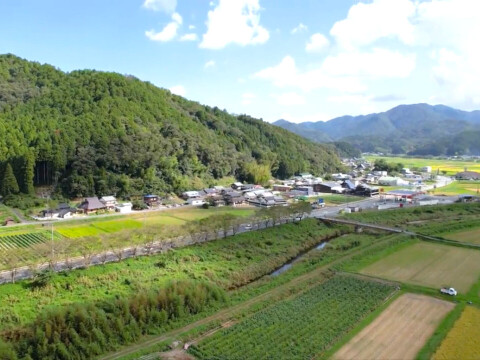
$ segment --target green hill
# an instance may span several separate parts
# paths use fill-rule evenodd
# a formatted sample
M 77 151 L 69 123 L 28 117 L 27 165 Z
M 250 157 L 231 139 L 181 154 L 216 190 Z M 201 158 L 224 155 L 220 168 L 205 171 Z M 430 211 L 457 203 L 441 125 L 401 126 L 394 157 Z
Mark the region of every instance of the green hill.
M 114 193 L 120 196 L 150 192 L 179 192 L 189 188 L 200 188 L 226 176 L 234 176 L 247 180 L 252 179 L 256 171 L 263 173 L 270 171 L 276 177 L 285 178 L 297 172 L 310 171 L 316 174 L 337 170 L 340 166 L 338 158 L 330 147 L 313 143 L 287 131 L 246 115 L 235 116 L 219 109 L 190 101 L 131 76 L 87 70 L 65 73 L 50 66 L 27 61 L 12 55 L 0 55 L 0 188 L 12 188 L 10 175 L 8 187 L 2 184 L 8 163 L 12 165 L 21 192 L 32 192 L 32 185 L 55 184 L 67 196 L 101 195 Z

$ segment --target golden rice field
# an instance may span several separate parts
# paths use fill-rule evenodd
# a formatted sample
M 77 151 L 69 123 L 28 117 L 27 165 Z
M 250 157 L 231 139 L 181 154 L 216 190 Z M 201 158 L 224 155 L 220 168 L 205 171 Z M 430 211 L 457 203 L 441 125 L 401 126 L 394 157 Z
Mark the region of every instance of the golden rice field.
M 467 360 L 480 359 L 480 309 L 470 306 L 465 308 L 460 318 L 456 322 L 451 330 L 441 344 L 434 355 L 432 360 L 443 360 L 458 359 Z
M 453 175 L 464 170 L 466 168 L 470 171 L 476 171 L 480 172 L 480 162 L 473 161 L 459 160 L 435 159 L 418 158 L 400 157 L 369 156 L 366 156 L 366 159 L 373 162 L 377 159 L 381 158 L 385 160 L 390 163 L 402 163 L 405 167 L 410 168 L 428 166 L 432 166 L 432 172 L 437 172 L 437 169 L 441 173 L 446 170 L 447 175 Z

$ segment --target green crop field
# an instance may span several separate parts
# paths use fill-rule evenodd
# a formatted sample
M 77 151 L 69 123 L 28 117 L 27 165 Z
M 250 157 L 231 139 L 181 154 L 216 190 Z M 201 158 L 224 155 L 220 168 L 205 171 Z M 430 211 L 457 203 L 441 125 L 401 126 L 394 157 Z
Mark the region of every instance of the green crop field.
M 131 229 L 140 228 L 142 225 L 142 223 L 138 221 L 129 219 L 123 219 L 119 220 L 105 221 L 97 222 L 93 222 L 89 225 L 85 225 L 62 227 L 57 227 L 56 230 L 57 232 L 66 237 L 72 238 L 76 238 L 86 236 L 92 236 L 101 234 L 106 233 L 111 233 L 116 232 L 127 229 Z
M 378 277 L 435 288 L 439 288 L 443 286 L 450 286 L 455 287 L 460 293 L 467 293 L 470 288 L 476 283 L 480 275 L 480 251 L 451 246 L 420 242 L 401 249 L 362 269 L 361 273 Z
M 307 291 L 293 299 L 279 302 L 268 308 L 257 313 L 236 325 L 218 332 L 191 349 L 191 353 L 200 359 L 301 359 L 322 358 L 322 354 L 335 344 L 335 342 L 365 316 L 379 306 L 393 290 L 392 286 L 375 282 L 366 281 L 347 276 L 337 276 L 332 279 Z
M 373 162 L 377 159 L 385 159 L 389 163 L 402 163 L 405 167 L 410 168 L 428 166 L 432 166 L 432 172 L 437 172 L 437 169 L 441 173 L 442 171 L 446 171 L 448 175 L 453 175 L 464 170 L 466 168 L 470 171 L 480 171 L 480 162 L 476 161 L 460 160 L 434 159 L 420 158 L 398 157 L 370 156 L 366 156 L 366 159 Z

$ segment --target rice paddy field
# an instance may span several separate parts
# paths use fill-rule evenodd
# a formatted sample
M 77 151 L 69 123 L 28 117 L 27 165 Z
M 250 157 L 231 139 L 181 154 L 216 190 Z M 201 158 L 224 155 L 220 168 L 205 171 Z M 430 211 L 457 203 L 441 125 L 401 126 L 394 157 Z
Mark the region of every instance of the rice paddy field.
M 396 359 L 411 360 L 415 359 L 417 354 L 427 341 L 446 314 L 454 308 L 453 303 L 422 295 L 408 293 L 401 296 L 388 306 L 379 316 L 339 350 L 332 358 L 336 360 L 377 359 Z
M 472 286 L 476 283 L 480 276 L 480 251 L 458 247 L 422 242 L 416 242 L 397 251 L 363 268 L 360 273 L 397 281 L 435 288 L 439 288 L 445 286 L 451 286 L 461 293 L 467 293 Z
M 480 195 L 480 181 L 455 181 L 448 185 L 435 190 L 436 195 L 442 194 L 447 195 L 454 195 L 461 194 L 476 195 L 476 196 Z
M 461 317 L 456 322 L 433 356 L 433 360 L 439 360 L 462 359 L 469 360 L 480 359 L 480 309 L 471 306 L 467 306 L 462 313 Z
M 377 159 L 384 159 L 390 163 L 402 163 L 405 167 L 410 168 L 428 166 L 432 166 L 432 172 L 437 172 L 437 169 L 441 173 L 446 170 L 447 175 L 453 175 L 464 170 L 466 168 L 470 171 L 476 171 L 480 172 L 480 161 L 474 160 L 453 160 L 434 158 L 430 159 L 424 158 L 396 157 L 372 156 L 366 156 L 366 159 L 373 162 Z
M 453 232 L 444 233 L 443 236 L 445 238 L 461 242 L 477 244 L 480 244 L 480 227 L 475 228 L 466 230 L 462 230 Z

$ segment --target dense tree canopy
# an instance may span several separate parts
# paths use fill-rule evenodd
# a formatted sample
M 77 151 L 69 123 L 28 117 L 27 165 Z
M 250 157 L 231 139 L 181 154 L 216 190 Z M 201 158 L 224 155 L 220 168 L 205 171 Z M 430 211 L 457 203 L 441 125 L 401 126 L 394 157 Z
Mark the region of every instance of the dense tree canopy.
M 0 55 L 0 180 L 8 162 L 12 165 L 21 192 L 32 193 L 32 184 L 58 184 L 58 189 L 68 196 L 75 196 L 115 194 L 125 196 L 147 192 L 180 192 L 196 184 L 207 185 L 224 176 L 239 176 L 250 173 L 253 161 L 280 179 L 304 171 L 320 174 L 338 169 L 341 164 L 331 148 L 308 141 L 279 128 L 245 115 L 235 116 L 219 109 L 200 105 L 130 76 L 86 70 L 64 73 L 51 66 L 26 61 L 12 55 Z

